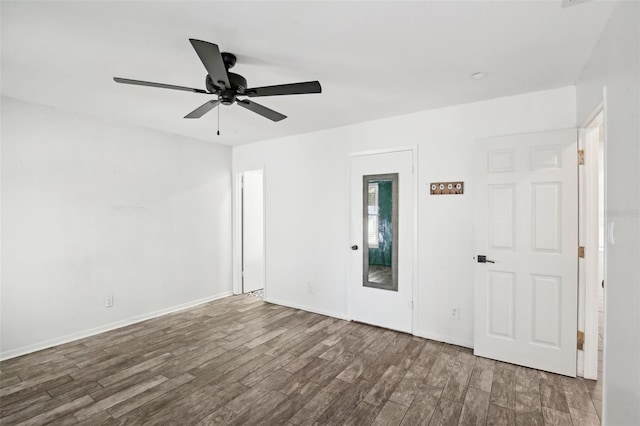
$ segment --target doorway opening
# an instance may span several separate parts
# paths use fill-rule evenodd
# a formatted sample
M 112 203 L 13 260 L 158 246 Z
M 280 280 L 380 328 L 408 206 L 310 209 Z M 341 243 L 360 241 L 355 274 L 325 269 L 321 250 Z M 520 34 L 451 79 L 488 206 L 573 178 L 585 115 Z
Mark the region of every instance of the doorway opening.
M 235 235 L 236 248 L 235 253 L 236 261 L 234 271 L 234 293 L 247 295 L 264 299 L 265 291 L 265 269 L 264 194 L 264 174 L 263 169 L 241 171 L 236 174 L 236 194 Z
M 591 380 L 586 382 L 595 406 L 602 398 L 602 375 L 604 335 L 604 304 L 606 279 L 605 274 L 606 251 L 605 230 L 606 225 L 605 208 L 605 128 L 604 111 L 602 105 L 592 115 L 584 127 L 582 146 L 584 154 L 584 164 L 580 179 L 581 193 L 581 238 L 584 249 L 584 265 L 580 272 L 585 281 L 580 285 L 584 292 L 584 330 L 583 377 Z M 601 407 L 595 407 L 600 414 Z

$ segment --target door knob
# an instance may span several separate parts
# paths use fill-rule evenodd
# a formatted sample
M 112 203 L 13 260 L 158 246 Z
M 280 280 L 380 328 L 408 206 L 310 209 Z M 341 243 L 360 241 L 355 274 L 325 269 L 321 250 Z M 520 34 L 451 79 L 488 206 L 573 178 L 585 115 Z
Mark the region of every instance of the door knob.
M 356 250 L 358 250 L 358 246 L 357 245 L 353 245 L 352 244 L 351 249 L 355 251 Z
M 477 258 L 478 263 L 495 263 L 495 262 L 486 258 L 486 255 L 478 255 Z

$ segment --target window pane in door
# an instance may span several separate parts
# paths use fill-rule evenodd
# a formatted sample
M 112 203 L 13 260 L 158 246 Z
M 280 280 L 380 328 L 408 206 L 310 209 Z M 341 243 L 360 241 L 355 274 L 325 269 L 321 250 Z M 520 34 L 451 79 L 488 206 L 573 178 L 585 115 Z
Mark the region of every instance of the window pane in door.
M 398 188 L 398 174 L 372 175 L 363 177 L 363 227 L 364 233 L 363 238 L 364 242 L 363 259 L 363 286 L 395 291 L 398 289 L 397 280 L 397 268 Z

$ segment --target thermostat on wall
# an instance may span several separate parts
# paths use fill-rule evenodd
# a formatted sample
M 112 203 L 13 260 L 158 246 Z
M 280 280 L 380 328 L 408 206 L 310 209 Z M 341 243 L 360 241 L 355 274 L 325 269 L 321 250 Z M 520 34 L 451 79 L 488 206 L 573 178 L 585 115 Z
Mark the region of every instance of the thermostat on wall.
M 445 195 L 464 194 L 464 182 L 460 181 L 455 181 L 453 182 L 432 182 L 430 185 L 430 195 Z

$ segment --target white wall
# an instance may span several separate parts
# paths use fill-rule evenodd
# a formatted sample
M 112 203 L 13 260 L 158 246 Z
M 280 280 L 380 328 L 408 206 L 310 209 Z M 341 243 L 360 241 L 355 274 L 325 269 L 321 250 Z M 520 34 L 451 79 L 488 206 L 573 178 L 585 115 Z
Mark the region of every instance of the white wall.
M 578 82 L 576 90 L 578 123 L 583 123 L 603 99 L 603 87 L 606 87 L 605 132 L 606 166 L 606 199 L 607 221 L 614 224 L 615 244 L 609 242 L 607 246 L 607 258 L 605 292 L 605 347 L 603 419 L 606 425 L 640 425 L 640 193 L 640 98 L 639 91 L 640 69 L 639 65 L 640 49 L 640 4 L 636 2 L 622 2 L 616 8 Z
M 473 335 L 473 289 L 472 199 L 473 183 L 471 179 L 473 143 L 477 138 L 575 127 L 575 92 L 573 87 L 559 89 L 445 108 L 236 147 L 233 151 L 233 168 L 238 170 L 259 165 L 265 165 L 266 203 L 266 289 L 268 300 L 341 317 L 346 315 L 347 262 L 350 257 L 348 219 L 347 153 L 398 146 L 419 145 L 419 255 L 418 294 L 414 301 L 418 310 L 416 334 L 472 347 Z M 462 196 L 434 197 L 428 195 L 428 181 L 464 180 L 466 194 Z M 460 306 L 460 320 L 449 319 L 449 309 L 454 306 Z M 308 293 L 308 284 L 314 284 L 315 294 Z
M 2 229 L 1 356 L 5 358 L 126 322 L 231 291 L 231 151 L 229 147 L 146 129 L 103 122 L 93 118 L 2 97 Z M 104 297 L 114 296 L 115 307 L 104 308 Z

